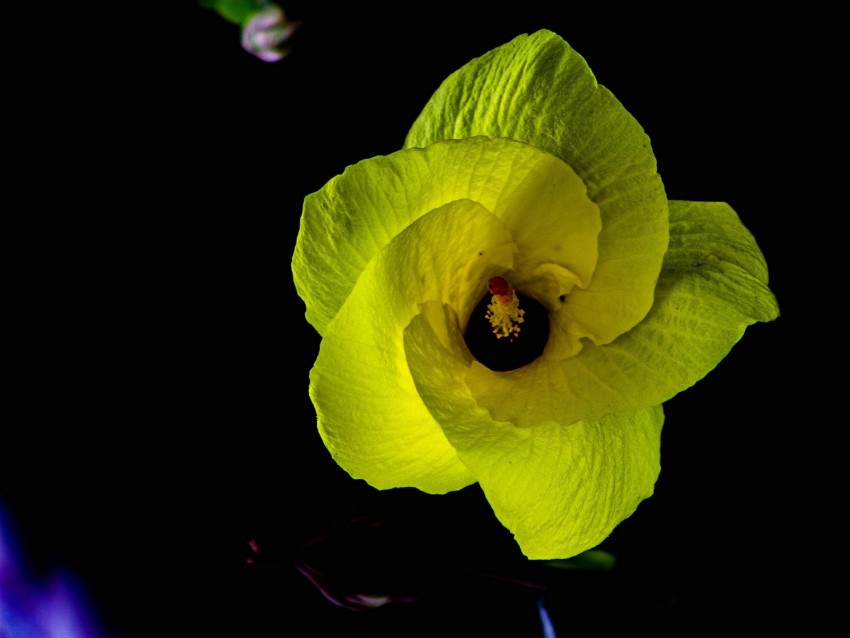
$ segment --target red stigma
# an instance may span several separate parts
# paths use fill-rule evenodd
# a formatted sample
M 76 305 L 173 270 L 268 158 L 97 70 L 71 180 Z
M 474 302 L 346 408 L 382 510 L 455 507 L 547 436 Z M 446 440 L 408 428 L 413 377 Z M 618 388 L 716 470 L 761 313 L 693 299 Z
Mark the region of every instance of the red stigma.
M 507 280 L 500 276 L 495 276 L 489 280 L 488 287 L 491 294 L 499 296 L 507 296 L 511 294 L 511 288 Z

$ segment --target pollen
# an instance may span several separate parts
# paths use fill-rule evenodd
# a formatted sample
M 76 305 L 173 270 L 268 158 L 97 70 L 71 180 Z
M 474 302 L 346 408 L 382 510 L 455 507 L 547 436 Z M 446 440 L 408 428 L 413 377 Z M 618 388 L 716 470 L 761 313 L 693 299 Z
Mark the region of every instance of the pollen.
M 519 300 L 507 280 L 499 275 L 489 279 L 488 288 L 492 296 L 485 317 L 489 322 L 496 337 L 500 339 L 507 338 L 511 341 L 520 334 L 520 325 L 524 320 L 524 310 L 519 308 Z

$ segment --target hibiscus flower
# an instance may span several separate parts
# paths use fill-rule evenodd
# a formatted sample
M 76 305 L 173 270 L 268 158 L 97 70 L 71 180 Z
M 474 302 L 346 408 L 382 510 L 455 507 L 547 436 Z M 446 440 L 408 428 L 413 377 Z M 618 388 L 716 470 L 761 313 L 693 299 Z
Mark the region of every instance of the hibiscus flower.
M 441 85 L 412 126 L 402 151 L 356 163 L 305 199 L 292 265 L 297 291 L 306 304 L 306 317 L 323 338 L 309 380 L 321 436 L 334 459 L 350 474 L 380 489 L 411 486 L 436 495 L 479 483 L 499 520 L 513 533 L 524 554 L 533 559 L 570 557 L 597 545 L 652 492 L 659 473 L 663 402 L 692 385 L 715 367 L 753 322 L 773 320 L 779 315 L 761 250 L 728 204 L 668 201 L 646 133 L 610 92 L 598 84 L 583 58 L 555 33 L 544 31 L 519 37 L 460 68 Z

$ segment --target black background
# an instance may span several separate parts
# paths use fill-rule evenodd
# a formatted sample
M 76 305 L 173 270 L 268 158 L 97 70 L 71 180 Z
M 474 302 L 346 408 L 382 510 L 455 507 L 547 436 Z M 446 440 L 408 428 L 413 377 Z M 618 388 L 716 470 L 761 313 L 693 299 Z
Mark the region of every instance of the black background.
M 67 567 L 91 594 L 97 616 L 112 636 L 469 635 L 540 636 L 537 601 L 542 596 L 560 637 L 622 629 L 673 636 L 708 629 L 736 634 L 784 628 L 806 636 L 832 635 L 837 625 L 825 575 L 840 569 L 834 456 L 844 418 L 830 365 L 839 307 L 816 289 L 827 258 L 818 236 L 837 213 L 826 174 L 832 100 L 816 69 L 827 56 L 811 23 L 790 16 L 748 17 L 716 7 L 667 12 L 524 3 L 505 10 L 488 4 L 374 8 L 317 2 L 284 4 L 290 18 L 301 22 L 287 59 L 265 64 L 240 49 L 238 28 L 189 1 L 174 7 L 122 12 L 108 27 L 75 14 L 79 26 L 25 75 L 43 91 L 24 127 L 35 138 L 17 164 L 30 192 L 13 275 L 14 363 L 0 469 L 0 498 L 13 521 L 34 580 Z M 665 404 L 661 475 L 654 494 L 601 545 L 619 559 L 613 573 L 554 572 L 524 560 L 476 486 L 442 497 L 409 490 L 375 491 L 335 466 L 318 437 L 306 379 L 320 343 L 293 288 L 289 267 L 303 198 L 351 163 L 401 148 L 407 129 L 443 78 L 472 58 L 540 27 L 556 31 L 587 59 L 597 78 L 632 112 L 650 136 L 669 198 L 729 201 L 755 236 L 767 259 L 782 315 L 775 323 L 753 325 L 724 361 L 697 385 Z M 296 568 L 307 563 L 321 569 L 335 592 L 387 593 L 416 600 L 356 613 L 331 604 Z M 248 565 L 252 538 L 261 550 Z

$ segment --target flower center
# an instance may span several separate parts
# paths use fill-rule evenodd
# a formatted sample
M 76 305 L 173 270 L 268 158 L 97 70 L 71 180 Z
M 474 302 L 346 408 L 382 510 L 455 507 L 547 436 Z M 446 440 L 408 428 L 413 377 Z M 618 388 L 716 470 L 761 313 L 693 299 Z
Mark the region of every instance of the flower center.
M 490 279 L 488 288 L 492 295 L 485 317 L 489 322 L 497 339 L 506 338 L 512 341 L 520 334 L 520 325 L 524 320 L 524 310 L 519 308 L 519 300 L 508 282 L 499 275 Z
M 537 301 L 514 290 L 506 279 L 500 276 L 489 279 L 488 288 L 489 294 L 485 294 L 472 313 L 464 335 L 465 342 L 471 353 L 479 362 L 494 371 L 505 371 L 517 369 L 531 363 L 541 355 L 549 338 L 549 319 L 547 310 Z

